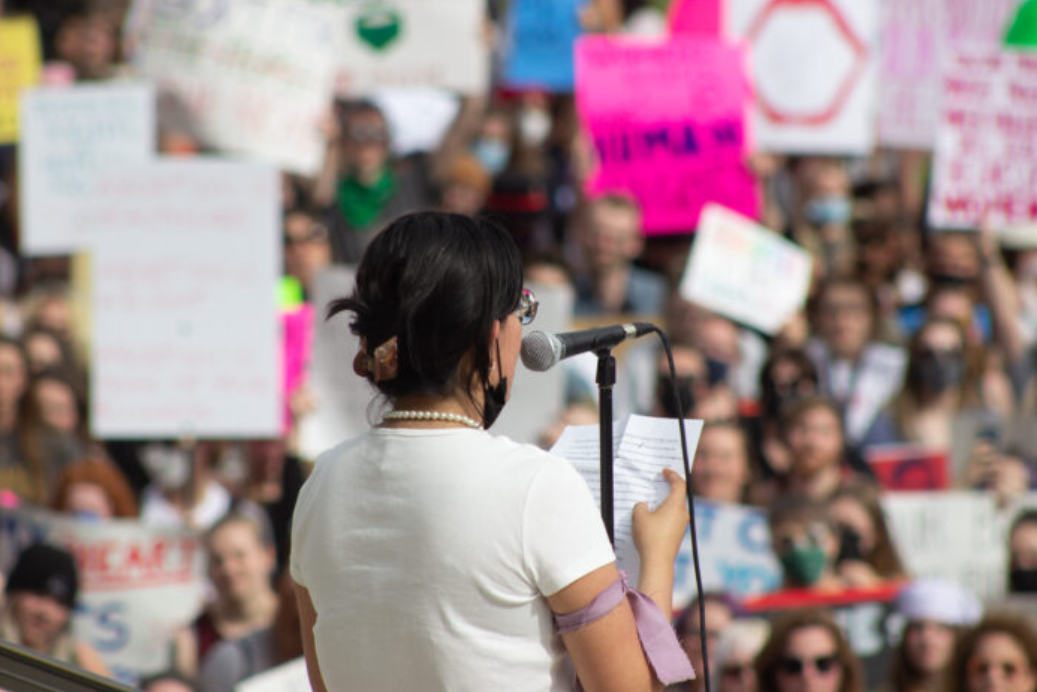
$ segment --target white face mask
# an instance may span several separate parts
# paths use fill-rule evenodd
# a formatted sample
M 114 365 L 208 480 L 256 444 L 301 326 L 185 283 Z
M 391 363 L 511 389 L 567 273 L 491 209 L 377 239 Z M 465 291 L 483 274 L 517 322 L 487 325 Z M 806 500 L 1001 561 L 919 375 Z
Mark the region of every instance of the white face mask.
M 519 131 L 522 142 L 528 146 L 540 146 L 545 142 L 550 133 L 552 125 L 551 117 L 546 111 L 539 109 L 524 109 L 520 115 L 519 120 Z
M 148 444 L 141 453 L 141 462 L 154 482 L 163 490 L 177 490 L 186 486 L 190 475 L 190 460 L 188 452 L 178 447 L 171 447 L 160 444 Z

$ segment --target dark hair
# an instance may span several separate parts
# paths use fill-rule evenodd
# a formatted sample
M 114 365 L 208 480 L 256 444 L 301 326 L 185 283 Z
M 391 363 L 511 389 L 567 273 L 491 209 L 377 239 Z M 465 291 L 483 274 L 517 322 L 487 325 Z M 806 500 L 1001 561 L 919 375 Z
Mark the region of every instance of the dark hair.
M 398 376 L 374 384 L 390 401 L 412 392 L 445 397 L 459 389 L 468 396 L 476 379 L 487 382 L 491 360 L 490 338 L 494 323 L 518 308 L 522 290 L 522 268 L 518 250 L 510 235 L 500 225 L 485 219 L 440 212 L 420 212 L 399 217 L 377 235 L 365 251 L 357 271 L 353 295 L 330 302 L 327 318 L 344 311 L 352 312 L 351 332 L 362 338 L 368 355 L 394 335 L 398 340 Z
M 870 555 L 863 558 L 883 580 L 903 579 L 907 574 L 888 526 L 881 503 L 881 489 L 875 482 L 862 479 L 854 479 L 843 484 L 829 500 L 829 504 L 840 498 L 849 498 L 860 504 L 870 518 L 875 530 L 875 545 Z
M 852 651 L 842 630 L 829 613 L 814 609 L 792 611 L 782 615 L 774 622 L 771 634 L 763 648 L 757 657 L 755 666 L 760 690 L 772 691 L 778 689 L 776 678 L 778 666 L 785 654 L 785 649 L 792 634 L 799 630 L 811 627 L 820 627 L 828 632 L 835 644 L 842 671 L 842 678 L 838 692 L 864 692 L 862 668 L 860 662 Z
M 958 640 L 946 671 L 944 690 L 948 692 L 966 692 L 968 664 L 976 648 L 983 637 L 990 634 L 1004 634 L 1013 639 L 1024 652 L 1031 669 L 1037 669 L 1037 631 L 1025 614 L 1004 611 L 988 614 L 976 625 L 964 633 Z

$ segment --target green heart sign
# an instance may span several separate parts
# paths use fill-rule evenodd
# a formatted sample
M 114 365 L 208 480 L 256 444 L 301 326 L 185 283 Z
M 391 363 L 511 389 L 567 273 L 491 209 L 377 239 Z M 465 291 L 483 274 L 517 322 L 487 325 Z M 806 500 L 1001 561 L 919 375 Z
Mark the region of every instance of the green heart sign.
M 367 44 L 376 51 L 383 51 L 398 38 L 401 32 L 402 20 L 400 15 L 392 9 L 372 9 L 365 12 L 358 17 L 355 24 L 356 32 L 360 40 Z

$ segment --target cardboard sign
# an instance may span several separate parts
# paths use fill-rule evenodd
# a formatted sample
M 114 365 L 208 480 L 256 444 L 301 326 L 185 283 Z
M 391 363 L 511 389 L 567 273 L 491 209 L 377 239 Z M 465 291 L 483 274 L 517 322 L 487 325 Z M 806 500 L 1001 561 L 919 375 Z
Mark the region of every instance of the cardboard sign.
M 992 496 L 984 493 L 958 492 L 937 493 L 897 493 L 884 495 L 882 503 L 893 540 L 908 572 L 915 577 L 939 577 L 952 580 L 982 599 L 994 599 L 1005 592 L 1006 541 L 1003 518 L 999 516 Z
M 120 163 L 138 163 L 152 158 L 155 150 L 155 95 L 152 87 L 142 84 L 108 84 L 23 91 L 20 101 L 21 143 L 19 152 L 20 206 L 22 218 L 21 251 L 27 254 L 68 254 L 90 246 L 89 234 L 73 219 L 77 205 L 88 199 L 93 178 L 99 168 Z
M 875 0 L 727 0 L 725 36 L 743 38 L 751 44 L 752 70 L 756 107 L 755 125 L 758 147 L 765 151 L 825 154 L 868 154 L 874 143 L 874 119 L 877 106 L 877 52 L 879 32 L 879 2 Z
M 927 449 L 912 445 L 883 445 L 865 449 L 865 458 L 882 488 L 888 491 L 938 491 L 947 490 L 950 486 L 948 454 L 944 451 Z
M 77 217 L 77 227 L 94 238 L 93 305 L 94 336 L 91 357 L 91 421 L 94 435 L 102 438 L 191 437 L 275 438 L 282 430 L 280 338 L 276 299 L 280 270 L 279 179 L 274 169 L 254 164 L 185 159 L 122 167 L 98 173 Z
M 703 205 L 714 201 L 752 217 L 757 216 L 759 203 L 755 178 L 744 163 L 751 141 L 748 120 L 749 97 L 744 48 L 705 38 L 675 37 L 662 43 L 604 37 L 585 37 L 576 42 L 577 108 L 596 149 L 598 168 L 588 183 L 590 192 L 627 191 L 642 205 L 643 229 L 648 234 L 691 232 L 696 228 Z
M 956 229 L 976 229 L 984 221 L 996 228 L 1037 222 L 1037 54 L 995 51 L 961 51 L 955 55 L 942 81 L 942 107 L 934 154 L 934 169 L 929 204 L 929 222 L 933 227 Z
M 510 86 L 517 88 L 532 88 L 560 92 L 572 92 L 574 84 L 574 63 L 573 58 L 574 42 L 582 31 L 579 15 L 588 0 L 516 0 L 511 3 L 506 28 L 503 81 Z
M 13 143 L 18 140 L 18 96 L 23 89 L 39 82 L 41 66 L 41 52 L 38 27 L 33 17 L 18 17 L 0 20 L 0 145 Z
M 338 95 L 347 98 L 358 98 L 380 87 L 433 86 L 454 90 L 464 94 L 477 95 L 486 93 L 489 77 L 489 61 L 486 28 L 485 3 L 481 0 L 386 0 L 375 3 L 346 3 L 344 46 L 340 54 L 336 87 Z
M 709 205 L 703 212 L 699 230 L 680 287 L 681 297 L 772 335 L 779 331 L 804 304 L 811 277 L 812 258 L 807 251 L 767 229 L 718 205 Z
M 34 509 L 11 510 L 0 506 L 0 566 L 9 573 L 19 552 L 34 542 L 44 541 L 67 548 L 76 559 L 80 583 L 78 605 L 73 614 L 73 634 L 97 650 L 115 678 L 133 685 L 143 676 L 169 669 L 172 639 L 177 631 L 191 622 L 200 613 L 204 597 L 204 550 L 201 537 L 194 532 L 150 528 L 132 519 L 85 522 L 58 514 Z
M 772 551 L 767 514 L 760 508 L 711 502 L 697 499 L 695 505 L 699 559 L 703 591 L 723 591 L 736 596 L 747 596 L 772 591 L 780 587 L 782 578 L 781 569 Z M 696 589 L 689 531 L 685 536 L 675 563 L 674 604 L 684 607 L 695 597 Z
M 318 124 L 330 109 L 346 11 L 337 3 L 314 0 L 265 0 L 261 2 L 209 3 L 154 2 L 137 0 L 131 40 L 135 47 L 132 62 L 139 73 L 156 81 L 161 87 L 160 116 L 163 127 L 195 136 L 209 147 L 276 164 L 297 174 L 317 175 L 326 149 Z

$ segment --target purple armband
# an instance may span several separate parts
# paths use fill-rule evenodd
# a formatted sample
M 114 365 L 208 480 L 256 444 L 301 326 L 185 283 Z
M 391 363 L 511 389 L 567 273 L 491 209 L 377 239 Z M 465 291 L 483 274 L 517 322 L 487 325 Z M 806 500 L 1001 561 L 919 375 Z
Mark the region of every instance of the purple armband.
M 659 608 L 650 598 L 635 589 L 630 588 L 625 574 L 621 570 L 619 578 L 607 587 L 587 606 L 571 613 L 553 616 L 559 634 L 570 632 L 585 626 L 599 619 L 617 607 L 625 596 L 629 602 L 634 616 L 637 632 L 648 663 L 659 681 L 668 685 L 695 678 L 695 672 L 686 654 L 680 645 L 673 627 Z

